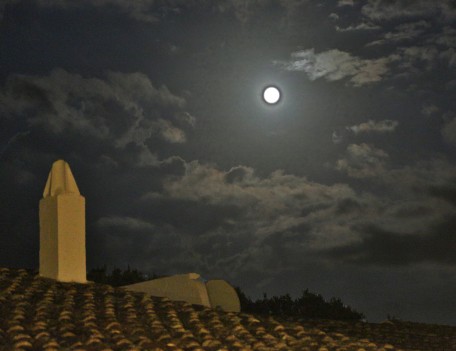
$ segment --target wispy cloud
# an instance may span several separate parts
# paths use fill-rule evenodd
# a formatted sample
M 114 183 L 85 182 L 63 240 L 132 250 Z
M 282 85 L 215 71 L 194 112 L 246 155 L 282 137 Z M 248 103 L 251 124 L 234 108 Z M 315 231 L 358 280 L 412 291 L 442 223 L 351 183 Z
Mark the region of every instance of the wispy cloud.
M 377 30 L 381 29 L 381 26 L 374 24 L 370 22 L 363 22 L 356 25 L 351 25 L 347 27 L 343 28 L 338 26 L 335 27 L 337 32 L 350 32 L 354 31 L 371 30 Z
M 428 45 L 429 44 L 438 44 L 452 48 L 456 48 L 456 29 L 450 26 L 446 26 L 442 28 L 441 32 L 437 33 L 427 40 Z
M 428 21 L 421 20 L 416 22 L 402 24 L 395 27 L 393 31 L 385 33 L 382 37 L 382 39 L 376 40 L 372 42 L 367 44 L 367 46 L 381 45 L 383 44 L 396 43 L 417 38 L 432 26 Z
M 274 61 L 276 65 L 290 71 L 302 71 L 306 73 L 311 80 L 323 78 L 329 81 L 336 81 L 347 78 L 352 85 L 357 87 L 373 83 L 380 81 L 389 74 L 389 64 L 397 59 L 396 55 L 374 59 L 363 59 L 346 52 L 335 49 L 330 50 L 319 53 L 315 53 L 315 49 L 308 49 L 292 53 L 290 61 Z
M 96 225 L 101 228 L 117 228 L 122 230 L 133 231 L 150 231 L 155 229 L 155 226 L 153 224 L 138 218 L 121 216 L 112 216 L 108 217 L 102 217 L 97 220 Z
M 374 132 L 381 133 L 394 132 L 399 124 L 399 122 L 394 120 L 387 120 L 377 121 L 369 120 L 368 122 L 364 122 L 358 125 L 354 125 L 347 128 L 356 134 L 366 133 L 370 133 Z
M 363 122 L 359 124 L 350 126 L 346 126 L 342 128 L 335 129 L 332 134 L 332 141 L 337 144 L 344 142 L 356 135 L 364 134 L 379 133 L 391 133 L 395 131 L 399 124 L 399 122 L 395 120 L 386 120 L 378 121 L 368 120 L 367 122 Z
M 402 0 L 393 1 L 387 0 L 369 0 L 362 8 L 362 13 L 369 18 L 375 20 L 389 20 L 402 17 L 431 16 L 440 15 L 445 18 L 454 18 L 456 15 L 456 9 L 452 0 L 429 1 L 425 0 L 414 0 L 416 1 Z
M 338 4 L 337 5 L 338 7 L 347 6 L 354 6 L 354 0 L 338 0 Z
M 144 73 L 132 73 L 108 72 L 103 78 L 87 78 L 59 69 L 55 69 L 47 76 L 10 75 L 4 86 L 0 88 L 0 99 L 2 115 L 7 118 L 22 118 L 30 129 L 38 129 L 58 137 L 71 134 L 77 134 L 107 145 L 112 148 L 136 150 L 137 165 L 148 166 L 157 166 L 160 162 L 152 149 L 146 143 L 151 140 L 161 140 L 167 143 L 184 143 L 186 139 L 185 129 L 193 128 L 196 119 L 185 111 L 185 99 L 171 93 L 166 86 L 156 88 Z
M 423 104 L 422 108 L 421 109 L 421 113 L 427 116 L 430 116 L 440 111 L 440 110 L 436 105 L 427 103 L 428 104 Z
M 350 144 L 347 148 L 345 157 L 336 161 L 336 169 L 345 173 L 351 177 L 356 178 L 379 177 L 385 170 L 385 166 L 389 156 L 385 151 L 364 143 L 360 144 Z

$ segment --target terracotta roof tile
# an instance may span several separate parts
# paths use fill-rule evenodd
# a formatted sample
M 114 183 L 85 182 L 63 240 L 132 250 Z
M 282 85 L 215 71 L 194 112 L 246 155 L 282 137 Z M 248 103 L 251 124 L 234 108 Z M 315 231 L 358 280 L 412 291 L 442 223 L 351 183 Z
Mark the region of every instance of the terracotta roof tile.
M 117 289 L 107 285 L 95 284 L 60 283 L 33 275 L 22 269 L 0 268 L 0 351 L 20 350 L 123 351 L 145 350 L 162 351 L 276 351 L 364 351 L 456 350 L 456 327 L 432 325 L 408 322 L 368 323 L 358 322 L 293 320 L 280 320 L 272 317 L 256 316 L 243 313 L 225 312 L 183 302 L 174 302 L 165 298 L 151 297 L 144 294 Z

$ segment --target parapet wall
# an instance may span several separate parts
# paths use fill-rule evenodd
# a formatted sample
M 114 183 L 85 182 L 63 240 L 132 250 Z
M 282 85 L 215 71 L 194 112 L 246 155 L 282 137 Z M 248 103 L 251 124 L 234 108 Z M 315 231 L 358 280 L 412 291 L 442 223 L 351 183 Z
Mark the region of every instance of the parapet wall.
M 198 273 L 189 273 L 187 274 L 175 275 L 170 277 L 160 278 L 148 281 L 125 286 L 123 288 L 130 291 L 142 292 L 154 296 L 167 297 L 172 300 L 179 301 L 185 301 L 192 304 L 196 304 L 214 308 L 219 307 L 228 312 L 240 312 L 240 304 L 238 296 L 234 288 L 224 280 L 210 280 L 205 285 Z
M 155 296 L 167 297 L 172 300 L 179 301 L 186 301 L 192 304 L 197 304 L 209 307 L 211 306 L 210 304 L 206 286 L 197 273 L 188 273 L 161 278 L 126 286 L 122 287 L 131 291 L 143 292 Z
M 236 291 L 230 284 L 223 280 L 209 280 L 206 284 L 208 294 L 210 303 L 213 308 L 219 307 L 228 312 L 240 312 L 240 301 Z

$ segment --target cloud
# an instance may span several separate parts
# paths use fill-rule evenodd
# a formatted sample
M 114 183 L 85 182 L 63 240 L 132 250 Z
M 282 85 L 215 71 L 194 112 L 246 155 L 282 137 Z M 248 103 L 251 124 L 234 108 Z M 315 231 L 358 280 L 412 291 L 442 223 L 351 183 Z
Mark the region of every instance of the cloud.
M 363 247 L 377 241 L 377 236 L 371 240 L 364 228 L 373 228 L 382 233 L 390 233 L 386 247 L 398 245 L 401 250 L 406 244 L 405 235 L 419 235 L 435 231 L 436 225 L 455 214 L 454 196 L 448 196 L 448 189 L 455 189 L 451 182 L 454 167 L 443 161 L 435 161 L 397 169 L 388 168 L 389 155 L 384 151 L 367 144 L 352 144 L 347 148 L 346 157 L 337 163 L 339 170 L 356 179 L 361 179 L 368 185 L 364 192 L 357 192 L 347 184 L 325 185 L 309 181 L 305 178 L 277 171 L 260 178 L 251 167 L 237 166 L 225 171 L 219 169 L 215 166 L 194 161 L 186 163 L 183 175 L 166 177 L 161 191 L 145 194 L 142 198 L 142 209 L 154 214 L 153 222 L 160 226 L 173 223 L 181 223 L 174 230 L 188 232 L 192 239 L 188 244 L 189 250 L 202 259 L 199 268 L 205 271 L 210 269 L 241 274 L 247 271 L 262 274 L 275 274 L 290 266 L 301 266 L 304 257 L 316 257 L 323 252 L 333 262 L 341 261 L 363 265 L 366 261 L 377 265 L 386 264 L 389 253 L 366 252 L 361 258 Z M 416 262 L 427 261 L 441 262 L 436 255 L 416 252 Z M 407 260 L 398 260 L 397 265 L 408 264 Z M 443 243 L 448 237 L 438 239 Z
M 442 184 L 434 185 L 429 187 L 429 192 L 433 197 L 437 197 L 438 198 L 443 199 L 454 206 L 456 206 L 456 178 L 453 178 L 452 181 L 447 182 Z
M 453 118 L 448 120 L 447 121 L 444 125 L 441 132 L 443 137 L 444 141 L 449 144 L 456 145 L 456 117 Z
M 418 37 L 431 27 L 430 23 L 424 20 L 422 20 L 415 22 L 407 23 L 396 26 L 392 32 L 388 32 L 382 36 L 382 39 L 371 42 L 366 46 L 380 45 L 384 44 L 397 43 L 403 41 L 414 39 Z
M 255 181 L 254 171 L 252 168 L 243 166 L 235 166 L 237 167 L 233 167 L 224 175 L 224 179 L 226 183 L 230 184 L 237 183 L 241 183 L 249 181 Z
M 121 0 L 84 0 L 76 1 L 66 0 L 36 0 L 37 4 L 42 7 L 52 8 L 71 9 L 90 6 L 95 7 L 113 7 L 126 14 L 130 17 L 135 20 L 152 23 L 159 21 L 159 15 L 157 12 L 157 3 L 153 0 L 139 0 L 135 1 Z M 168 6 L 173 6 L 170 1 Z M 179 3 L 177 0 L 176 5 Z
M 152 231 L 156 228 L 153 224 L 138 218 L 131 217 L 115 216 L 111 216 L 109 217 L 102 217 L 97 220 L 96 225 L 101 228 L 112 229 L 114 228 L 122 230 L 131 231 Z
M 427 116 L 430 116 L 440 111 L 440 110 L 436 105 L 432 104 L 423 104 L 422 106 L 421 113 Z
M 342 194 L 346 197 L 352 193 L 350 189 L 340 185 L 328 187 L 311 182 L 304 177 L 297 177 L 293 175 L 288 175 L 278 169 L 268 177 L 260 178 L 255 175 L 252 168 L 244 166 L 233 167 L 228 171 L 224 172 L 210 165 L 201 164 L 195 160 L 186 164 L 185 174 L 178 180 L 172 178 L 164 182 L 164 192 L 172 197 L 194 200 L 202 200 L 212 203 L 225 202 L 231 198 L 233 203 L 256 204 L 260 206 L 270 207 L 270 210 L 284 210 L 288 207 L 283 201 L 287 200 L 290 196 L 304 202 L 317 198 Z
M 337 5 L 338 7 L 347 6 L 354 6 L 354 0 L 339 0 Z
M 135 20 L 152 23 L 159 21 L 159 15 L 157 12 L 157 6 L 155 0 L 138 0 L 133 2 L 126 0 L 81 0 L 77 1 L 65 0 L 35 0 L 36 4 L 41 7 L 46 8 L 75 9 L 89 6 L 96 7 L 113 7 L 126 14 L 130 17 Z M 20 2 L 20 0 L 0 0 L 0 19 L 1 19 L 6 5 Z M 169 5 L 172 6 L 171 1 Z
M 334 144 L 339 144 L 349 139 L 355 135 L 367 133 L 389 133 L 394 132 L 399 124 L 399 122 L 394 120 L 386 120 L 378 121 L 369 120 L 369 121 L 361 123 L 358 125 L 348 126 L 334 130 L 332 134 L 332 140 Z
M 279 61 L 273 62 L 278 66 L 290 71 L 304 71 L 312 81 L 320 78 L 324 78 L 329 81 L 335 81 L 348 78 L 352 85 L 358 87 L 380 81 L 389 74 L 389 64 L 398 58 L 396 56 L 392 56 L 375 59 L 362 59 L 349 53 L 335 49 L 330 50 L 319 53 L 315 53 L 314 49 L 310 49 L 295 52 L 291 54 L 291 60 L 287 62 Z
M 412 46 L 408 47 L 403 47 L 399 49 L 400 52 L 404 59 L 409 62 L 408 64 L 413 61 L 421 61 L 428 62 L 435 61 L 439 53 L 438 49 L 434 46 Z
M 328 186 L 308 181 L 306 178 L 285 174 L 281 171 L 276 171 L 264 178 L 257 177 L 252 168 L 244 166 L 238 166 L 226 171 L 222 171 L 212 166 L 193 161 L 186 164 L 184 176 L 178 177 L 171 177 L 164 182 L 161 194 L 151 193 L 143 196 L 144 201 L 158 202 L 162 204 L 167 201 L 190 202 L 189 206 L 200 209 L 201 213 L 207 212 L 208 208 L 219 212 L 212 213 L 211 218 L 218 218 L 218 226 L 212 226 L 205 229 L 201 228 L 196 230 L 202 235 L 236 233 L 247 233 L 257 245 L 262 245 L 262 241 L 275 233 L 301 237 L 300 241 L 311 235 L 326 231 L 322 226 L 331 226 L 331 223 L 322 221 L 322 216 L 326 217 L 328 211 L 334 211 L 334 206 L 345 199 L 355 197 L 353 190 L 348 186 L 341 184 Z M 193 221 L 197 221 L 198 215 L 193 214 Z M 312 223 L 319 223 L 315 227 Z M 348 214 L 349 208 L 344 212 Z M 244 252 L 245 256 L 250 253 Z
M 10 120 L 20 120 L 26 123 L 28 129 L 37 130 L 53 138 L 67 138 L 78 135 L 111 150 L 111 157 L 114 161 L 124 152 L 134 152 L 138 166 L 157 166 L 160 162 L 154 151 L 149 148 L 149 141 L 171 143 L 184 143 L 186 139 L 185 129 L 192 129 L 196 119 L 185 111 L 185 99 L 171 93 L 166 86 L 155 87 L 147 76 L 141 73 L 130 73 L 108 72 L 101 78 L 91 78 L 68 72 L 62 69 L 55 69 L 45 76 L 10 75 L 5 84 L 0 90 L 1 113 Z
M 362 8 L 362 14 L 373 20 L 390 20 L 403 17 L 430 17 L 438 15 L 448 19 L 454 18 L 456 15 L 456 9 L 452 0 L 429 1 L 425 0 L 417 0 L 413 1 L 407 0 L 399 0 L 395 1 L 385 0 L 369 0 Z
M 154 24 L 158 23 L 171 14 L 172 15 L 179 14 L 187 10 L 197 8 L 206 10 L 210 13 L 230 13 L 234 15 L 237 20 L 244 24 L 248 23 L 251 19 L 270 9 L 277 11 L 277 5 L 268 0 L 252 0 L 248 1 L 240 0 L 221 0 L 216 2 L 193 0 L 164 0 L 160 1 L 152 0 L 137 0 L 133 1 L 125 0 L 81 0 L 77 1 L 67 0 L 34 0 L 37 5 L 44 8 L 56 8 L 64 10 L 70 10 L 91 7 L 109 9 L 113 9 L 127 16 L 133 20 L 143 22 Z M 301 7 L 305 6 L 310 2 L 307 0 L 282 0 L 277 4 L 288 18 Z M 0 16 L 3 14 L 6 4 L 19 2 L 19 0 L 0 0 Z
M 407 265 L 412 263 L 433 262 L 449 265 L 454 265 L 456 262 L 453 252 L 456 247 L 452 238 L 455 225 L 456 225 L 456 217 L 443 219 L 426 230 L 422 230 L 414 232 L 397 232 L 385 230 L 374 225 L 367 225 L 356 228 L 363 238 L 359 243 L 330 249 L 326 252 L 331 257 L 358 264 L 393 265 Z
M 387 155 L 381 150 L 359 145 L 359 147 L 347 149 L 348 156 L 344 171 L 353 172 L 352 176 L 358 177 L 368 170 L 368 177 L 362 179 L 371 186 L 380 189 L 369 201 L 370 209 L 362 214 L 362 220 L 357 223 L 351 221 L 350 232 L 357 240 L 345 245 L 339 245 L 327 250 L 323 248 L 331 259 L 359 265 L 405 265 L 421 263 L 454 264 L 451 252 L 454 248 L 454 240 L 450 239 L 456 216 L 456 188 L 455 177 L 456 167 L 446 159 L 434 159 L 419 162 L 411 166 L 396 168 L 387 167 Z M 348 201 L 345 206 L 357 208 L 359 204 Z M 372 212 L 374 203 L 377 203 L 376 211 Z
M 339 144 L 347 140 L 353 133 L 349 128 L 345 127 L 341 128 L 338 128 L 332 132 L 332 140 L 334 144 Z
M 377 25 L 370 22 L 363 22 L 356 25 L 351 25 L 347 27 L 343 28 L 342 28 L 338 26 L 335 27 L 337 32 L 348 32 L 364 30 L 377 30 L 381 29 L 381 27 Z
M 164 139 L 172 143 L 183 143 L 186 141 L 186 137 L 184 131 L 174 126 L 168 121 L 161 119 L 159 119 L 160 132 Z
M 424 160 L 417 162 L 412 166 L 404 166 L 400 168 L 393 168 L 382 174 L 381 182 L 382 182 L 389 187 L 394 187 L 396 192 L 411 197 L 413 192 L 419 192 L 425 189 L 436 186 L 443 186 L 441 185 L 451 183 L 456 173 L 456 166 L 444 158 L 433 158 L 428 160 Z
M 336 169 L 345 173 L 354 178 L 379 177 L 385 172 L 385 166 L 389 156 L 386 152 L 364 143 L 361 144 L 350 144 L 347 148 L 346 153 L 346 157 L 339 159 L 336 163 Z
M 431 38 L 430 37 L 427 41 L 428 44 L 437 44 L 452 48 L 456 48 L 456 29 L 450 26 L 445 26 L 440 33 L 438 33 Z
M 377 121 L 370 120 L 367 122 L 365 122 L 358 125 L 354 125 L 347 128 L 356 134 L 369 133 L 375 132 L 380 133 L 394 132 L 399 124 L 399 122 L 394 120 L 387 120 Z
M 396 71 L 401 72 L 395 76 L 401 76 L 413 74 L 421 74 L 425 71 L 431 71 L 439 68 L 446 64 L 449 69 L 456 65 L 456 52 L 454 48 L 450 48 L 446 50 L 442 50 L 438 47 L 434 45 L 425 45 L 423 46 L 419 46 L 401 47 L 396 50 L 397 64 Z
M 10 138 L 8 140 L 2 148 L 1 150 L 0 148 L 0 160 L 2 156 L 5 152 L 6 152 L 8 148 L 14 144 L 19 140 L 24 137 L 27 137 L 30 133 L 30 131 L 25 131 L 23 132 L 19 132 L 15 134 Z
M 440 54 L 440 57 L 448 61 L 448 67 L 451 68 L 456 66 L 456 50 L 453 48 L 451 48 L 445 51 Z
M 418 74 L 423 72 L 423 67 L 425 71 L 430 71 L 434 69 L 439 61 L 439 57 L 441 54 L 437 48 L 432 45 L 427 46 L 417 46 L 401 47 L 397 49 L 397 54 L 400 59 L 398 60 L 397 71 L 400 72 L 399 75 L 403 75 Z

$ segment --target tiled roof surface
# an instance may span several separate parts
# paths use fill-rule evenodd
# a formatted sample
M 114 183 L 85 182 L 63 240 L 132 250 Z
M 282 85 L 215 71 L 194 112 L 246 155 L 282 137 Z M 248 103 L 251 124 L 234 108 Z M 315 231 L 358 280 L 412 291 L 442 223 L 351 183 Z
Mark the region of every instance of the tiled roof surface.
M 456 327 L 401 322 L 377 324 L 357 322 L 315 321 L 281 321 L 271 317 L 256 316 L 243 313 L 228 313 L 182 302 L 173 302 L 165 298 L 151 297 L 141 293 L 135 293 L 101 284 L 60 283 L 33 275 L 24 270 L 0 268 L 0 351 L 11 350 L 119 350 L 187 350 L 191 351 L 206 350 L 265 350 L 335 351 L 436 350 L 456 350 Z

